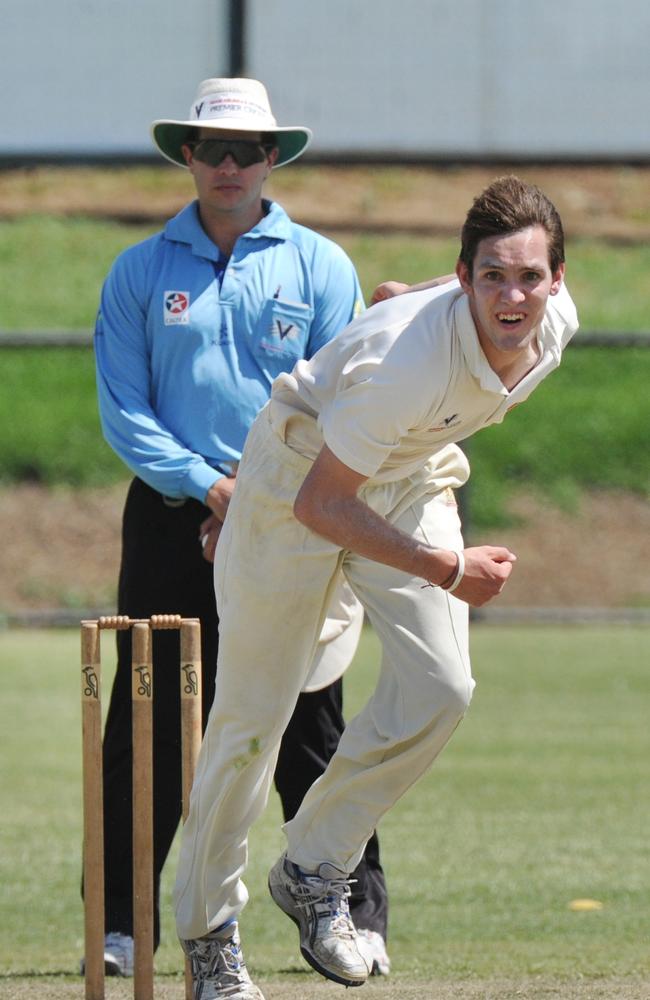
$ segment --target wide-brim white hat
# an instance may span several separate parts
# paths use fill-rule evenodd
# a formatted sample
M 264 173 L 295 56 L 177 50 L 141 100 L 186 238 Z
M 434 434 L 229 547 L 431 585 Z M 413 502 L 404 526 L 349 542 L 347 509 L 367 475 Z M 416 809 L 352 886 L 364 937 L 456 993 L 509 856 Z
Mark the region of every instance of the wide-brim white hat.
M 190 109 L 189 119 L 185 121 L 163 119 L 154 121 L 151 127 L 152 140 L 165 158 L 176 164 L 186 166 L 181 147 L 187 141 L 192 129 L 205 128 L 220 130 L 233 130 L 272 133 L 274 143 L 278 149 L 277 167 L 290 162 L 300 156 L 310 143 L 312 136 L 311 129 L 300 126 L 289 126 L 279 127 L 272 113 L 266 89 L 260 81 L 243 78 L 215 78 L 205 80 L 200 84 L 194 101 Z

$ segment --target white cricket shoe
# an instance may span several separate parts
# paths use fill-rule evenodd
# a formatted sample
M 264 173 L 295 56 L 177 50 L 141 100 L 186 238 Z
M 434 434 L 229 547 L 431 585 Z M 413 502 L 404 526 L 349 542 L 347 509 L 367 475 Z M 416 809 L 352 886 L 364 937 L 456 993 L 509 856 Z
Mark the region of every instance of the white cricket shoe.
M 321 864 L 317 873 L 306 873 L 283 855 L 271 870 L 268 883 L 271 896 L 280 908 L 297 924 L 300 934 L 300 949 L 303 956 L 314 969 L 330 980 L 348 986 L 360 986 L 368 979 L 371 967 L 361 951 L 357 934 L 349 914 L 348 898 L 350 894 L 349 879 L 347 875 L 330 864 Z
M 379 932 L 366 929 L 357 929 L 360 940 L 359 947 L 362 952 L 371 965 L 371 976 L 387 976 L 390 972 L 390 959 L 387 953 L 386 944 L 382 936 Z
M 201 938 L 180 941 L 183 949 L 190 961 L 192 971 L 194 1000 L 264 1000 L 262 993 L 252 982 L 246 968 L 240 943 L 237 923 L 234 922 Z
M 110 976 L 133 977 L 133 969 L 134 942 L 132 937 L 118 932 L 110 932 L 105 936 L 104 951 L 104 957 L 105 975 Z M 85 970 L 85 958 L 81 958 L 80 971 L 83 976 Z

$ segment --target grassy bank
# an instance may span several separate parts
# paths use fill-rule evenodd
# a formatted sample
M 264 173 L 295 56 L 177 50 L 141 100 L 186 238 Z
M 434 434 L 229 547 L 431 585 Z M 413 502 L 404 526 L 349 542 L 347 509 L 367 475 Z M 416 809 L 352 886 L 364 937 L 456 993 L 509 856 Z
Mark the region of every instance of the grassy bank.
M 470 500 L 473 523 L 479 528 L 499 525 L 507 497 L 521 485 L 539 491 L 571 510 L 583 489 L 614 487 L 644 495 L 649 489 L 647 428 L 650 423 L 650 400 L 646 389 L 650 379 L 650 351 L 642 349 L 608 349 L 586 348 L 568 352 L 560 369 L 540 387 L 527 404 L 513 411 L 503 424 L 480 432 L 468 445 L 473 472 Z M 43 348 L 36 351 L 9 349 L 2 351 L 3 391 L 0 395 L 0 422 L 5 430 L 0 445 L 0 477 L 4 484 L 31 479 L 49 484 L 103 485 L 124 478 L 124 467 L 102 438 L 97 415 L 92 351 L 82 348 L 60 349 Z
M 122 224 L 85 218 L 30 215 L 11 221 L 0 221 L 0 257 L 2 298 L 0 312 L 0 329 L 22 330 L 64 328 L 91 329 L 94 320 L 101 283 L 115 256 L 124 248 L 151 235 L 159 226 Z M 647 330 L 650 326 L 647 305 L 647 276 L 650 271 L 650 244 L 611 247 L 606 241 L 581 239 L 567 244 L 568 282 L 579 309 L 583 329 L 626 330 Z M 458 239 L 408 236 L 402 234 L 366 235 L 343 233 L 335 236 L 356 264 L 364 292 L 368 297 L 377 283 L 390 277 L 413 282 L 453 270 L 458 248 Z
M 613 487 L 645 495 L 649 491 L 647 427 L 650 422 L 650 350 L 570 349 L 560 371 L 547 380 L 526 405 L 509 415 L 504 425 L 486 430 L 471 441 L 470 452 L 474 473 L 471 506 L 472 520 L 479 529 L 497 524 L 508 496 L 520 485 L 537 489 L 570 507 L 583 489 Z M 92 354 L 87 349 L 2 350 L 3 391 L 0 395 L 0 420 L 5 430 L 0 446 L 0 478 L 4 484 L 26 480 L 83 485 L 106 484 L 124 476 L 124 468 L 102 440 L 97 418 Z M 69 219 L 51 216 L 29 216 L 0 223 L 0 262 L 2 277 L 1 329 L 92 328 L 102 279 L 118 251 L 153 232 L 152 226 L 129 226 L 83 218 Z M 579 240 L 568 247 L 570 285 L 579 308 L 583 329 L 643 330 L 648 327 L 647 275 L 650 270 L 650 247 L 642 245 L 613 248 L 595 240 Z M 456 240 L 392 235 L 378 236 L 348 235 L 339 239 L 357 264 L 366 296 L 382 278 L 392 276 L 415 281 L 451 269 L 457 248 Z

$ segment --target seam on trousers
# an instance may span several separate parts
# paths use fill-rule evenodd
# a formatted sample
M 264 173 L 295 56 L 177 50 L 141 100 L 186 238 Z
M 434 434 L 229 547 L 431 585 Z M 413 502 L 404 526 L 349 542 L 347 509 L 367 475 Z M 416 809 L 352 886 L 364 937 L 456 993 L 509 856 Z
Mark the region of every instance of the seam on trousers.
M 459 642 L 453 614 L 452 613 L 452 600 L 460 600 L 443 591 L 446 601 L 449 620 L 449 625 L 460 661 L 463 667 L 465 679 L 467 699 L 469 701 L 473 691 L 471 671 L 468 666 L 466 658 L 463 654 L 461 645 Z M 411 512 L 424 540 L 433 548 L 439 549 L 442 546 L 434 546 L 428 537 L 425 529 L 419 517 L 411 507 Z M 461 545 L 463 540 L 461 535 Z

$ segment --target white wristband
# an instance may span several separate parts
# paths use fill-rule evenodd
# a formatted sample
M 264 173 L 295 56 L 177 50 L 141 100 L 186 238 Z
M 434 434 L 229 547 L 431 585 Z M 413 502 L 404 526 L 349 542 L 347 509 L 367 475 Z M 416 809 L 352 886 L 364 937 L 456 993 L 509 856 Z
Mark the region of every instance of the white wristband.
M 458 587 L 463 579 L 465 567 L 464 553 L 461 551 L 456 552 L 458 563 L 456 574 L 450 586 L 443 588 L 449 593 L 454 592 Z

